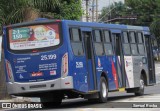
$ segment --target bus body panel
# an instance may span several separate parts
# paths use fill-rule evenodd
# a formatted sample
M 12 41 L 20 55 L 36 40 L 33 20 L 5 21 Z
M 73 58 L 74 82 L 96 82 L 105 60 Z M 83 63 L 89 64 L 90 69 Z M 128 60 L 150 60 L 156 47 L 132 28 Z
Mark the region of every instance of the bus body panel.
M 113 57 L 112 56 L 108 57 L 110 56 L 97 56 L 96 59 L 96 65 L 97 79 L 97 83 L 100 83 L 100 78 L 102 73 L 106 74 L 107 79 L 108 77 L 109 90 L 116 90 L 115 73 L 114 75 L 113 73 L 115 70 L 115 66 L 113 61 Z M 100 84 L 98 84 L 98 90 L 100 90 Z
M 129 88 L 133 88 L 134 86 L 134 81 L 133 68 L 133 60 L 131 56 L 124 56 L 125 69 L 126 75 L 126 84 L 127 82 L 126 87 Z
M 65 53 L 68 52 L 67 49 L 66 44 L 68 43 L 63 43 L 63 45 L 59 47 L 59 48 L 52 51 L 40 52 L 36 53 L 20 54 L 13 54 L 10 52 L 6 50 L 5 51 L 5 60 L 10 61 L 10 62 L 14 75 L 13 77 L 15 82 L 32 82 L 49 80 L 59 78 L 61 77 L 61 70 L 58 69 L 61 69 L 62 58 Z M 5 42 L 7 41 L 5 36 Z M 47 57 L 49 58 L 44 58 Z
M 16 54 L 13 53 L 8 50 L 4 50 L 5 55 L 5 66 L 6 80 L 8 83 L 8 89 L 10 94 L 22 93 L 36 91 L 34 92 L 39 91 L 35 88 L 33 91 L 33 89 L 29 89 L 30 85 L 34 84 L 34 81 L 36 85 L 37 83 L 37 87 L 42 84 L 44 83 L 46 88 L 38 90 L 40 91 L 51 90 L 55 90 L 59 89 L 59 90 L 64 87 L 64 89 L 66 85 L 65 84 L 63 81 L 69 80 L 70 84 L 68 88 L 72 89 L 73 87 L 72 80 L 72 76 L 71 79 L 61 79 L 61 73 L 62 63 L 62 59 L 65 53 L 68 53 L 68 48 L 67 46 L 68 42 L 63 42 L 64 41 L 68 41 L 66 36 L 62 40 L 63 44 L 56 49 L 47 51 L 23 54 L 20 53 Z M 8 49 L 7 44 L 7 34 L 6 32 L 7 28 L 4 28 L 4 49 Z M 49 89 L 50 85 L 54 86 L 53 82 L 54 83 L 57 84 L 53 89 Z M 11 76 L 10 78 L 7 70 L 9 69 L 11 70 Z M 64 33 L 61 35 L 65 35 L 66 32 L 65 31 L 61 32 Z M 50 83 L 46 81 L 51 81 L 49 80 L 54 80 Z M 64 85 L 62 88 L 61 86 L 62 82 Z M 7 69 L 6 66 L 10 68 Z M 23 90 L 23 88 L 25 89 L 27 90 Z M 8 61 L 10 62 L 6 62 L 6 61 Z M 69 77 L 69 72 L 68 75 Z
M 62 58 L 63 54 L 56 53 L 55 51 L 50 51 L 52 52 L 48 52 L 39 54 L 30 54 L 24 55 L 19 54 L 12 56 L 6 57 L 6 60 L 10 61 L 10 64 L 13 64 L 12 69 L 12 70 L 14 74 L 14 78 L 15 82 L 30 82 L 39 81 L 41 79 L 40 81 L 46 80 L 49 80 L 59 78 L 61 77 L 61 71 L 59 70 L 57 70 L 61 68 L 61 59 L 57 59 L 58 58 Z M 56 57 L 57 58 L 53 60 L 46 60 L 42 61 L 43 57 L 42 59 L 43 56 L 53 55 L 53 53 Z M 63 47 L 62 50 L 64 49 Z M 31 63 L 33 64 L 30 64 Z M 14 66 L 16 67 L 13 67 Z
M 72 76 L 68 76 L 64 78 L 60 78 L 51 80 L 44 81 L 34 82 L 18 83 L 20 82 L 7 82 L 7 88 L 8 93 L 12 95 L 16 95 L 21 96 L 21 95 L 26 96 L 26 95 L 30 97 L 38 97 L 37 93 L 42 93 L 60 90 L 68 90 L 68 89 L 72 90 L 74 88 L 73 83 L 73 78 Z
M 16 54 L 8 50 L 7 43 L 7 36 L 6 32 L 7 28 L 4 28 L 4 39 L 5 59 L 5 65 L 7 86 L 10 94 L 15 94 L 32 93 L 49 91 L 64 90 L 64 89 L 77 91 L 81 93 L 86 94 L 93 91 L 100 91 L 100 78 L 103 73 L 107 78 L 109 87 L 109 91 L 117 90 L 120 88 L 133 88 L 141 86 L 139 82 L 142 70 L 144 70 L 146 74 L 147 78 L 147 83 L 149 84 L 149 79 L 148 63 L 143 63 L 143 58 L 147 57 L 146 55 L 142 56 L 126 56 L 122 57 L 114 53 L 113 55 L 105 55 L 99 56 L 95 54 L 95 50 L 93 38 L 93 29 L 108 30 L 113 34 L 118 34 L 122 40 L 121 32 L 125 30 L 128 31 L 140 31 L 145 33 L 150 30 L 146 26 L 143 30 L 143 27 L 132 26 L 120 25 L 109 24 L 95 23 L 89 23 L 73 21 L 66 20 L 62 20 L 62 39 L 62 45 L 56 48 L 56 49 L 33 53 L 27 53 L 22 54 L 18 53 Z M 69 31 L 70 27 L 77 27 L 80 29 L 81 33 L 85 32 L 89 32 L 91 35 L 91 37 L 93 48 L 91 51 L 93 51 L 94 55 L 94 62 L 92 61 L 93 59 L 87 60 L 86 59 L 84 39 L 84 36 L 82 36 L 82 39 L 84 54 L 83 56 L 75 56 L 71 44 L 70 35 Z M 69 66 L 66 75 L 62 74 L 63 70 L 62 70 L 65 66 Z M 54 59 L 49 59 L 45 60 L 45 57 L 49 55 L 56 55 Z M 113 50 L 115 51 L 116 42 L 113 36 L 112 46 L 113 44 Z M 64 61 L 63 57 L 66 57 L 66 54 L 68 57 L 67 61 Z M 95 76 L 94 78 L 94 67 L 95 69 Z M 11 75 L 8 74 L 10 71 Z M 124 71 L 122 70 L 124 66 Z
M 88 77 L 86 72 L 87 72 L 86 68 L 87 70 L 86 66 L 87 68 L 86 64 L 85 57 L 72 57 L 75 59 L 69 59 L 73 62 L 70 64 L 72 69 L 70 70 L 72 71 L 70 71 L 73 77 L 74 83 L 74 88 L 79 91 L 84 92 L 88 92 L 88 79 L 87 81 Z
M 145 70 L 146 69 L 143 65 L 142 60 L 143 56 L 134 56 L 132 57 L 133 63 L 133 67 L 134 71 L 133 69 L 134 79 L 134 87 L 139 87 L 140 86 L 139 82 L 141 77 L 140 78 L 143 68 Z

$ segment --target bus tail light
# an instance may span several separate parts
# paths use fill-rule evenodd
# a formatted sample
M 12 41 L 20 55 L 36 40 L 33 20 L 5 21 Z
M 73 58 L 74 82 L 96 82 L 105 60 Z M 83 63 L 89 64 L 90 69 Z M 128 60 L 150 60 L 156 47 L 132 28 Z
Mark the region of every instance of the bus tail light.
M 63 57 L 62 56 L 62 61 L 61 74 L 62 77 L 66 77 L 68 74 L 68 53 L 65 53 Z
M 11 81 L 13 78 L 12 76 L 13 74 L 10 62 L 8 60 L 4 61 L 6 62 L 6 68 L 8 77 Z

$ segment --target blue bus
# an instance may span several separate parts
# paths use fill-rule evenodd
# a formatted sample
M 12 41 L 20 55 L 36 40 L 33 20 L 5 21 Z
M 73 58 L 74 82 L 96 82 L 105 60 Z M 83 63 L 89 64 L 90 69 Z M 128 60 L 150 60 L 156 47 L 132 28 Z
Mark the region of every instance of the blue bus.
M 56 105 L 60 105 L 64 97 L 73 98 L 83 97 L 89 100 L 96 100 L 100 102 L 107 102 L 108 92 L 117 91 L 125 91 L 129 93 L 133 93 L 137 96 L 143 95 L 145 86 L 153 85 L 156 83 L 155 74 L 155 69 L 152 49 L 150 32 L 148 27 L 122 25 L 84 22 L 67 20 L 49 20 L 47 19 L 10 25 L 3 28 L 4 36 L 3 36 L 5 60 L 5 67 L 7 88 L 10 95 L 30 97 L 39 97 L 44 106 Z

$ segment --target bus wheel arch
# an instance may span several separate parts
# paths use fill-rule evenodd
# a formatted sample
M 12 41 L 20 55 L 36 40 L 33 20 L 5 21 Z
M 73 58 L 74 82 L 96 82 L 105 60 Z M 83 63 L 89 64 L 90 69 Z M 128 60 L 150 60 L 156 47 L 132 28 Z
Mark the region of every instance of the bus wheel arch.
M 108 86 L 108 90 L 109 88 L 109 82 L 108 77 L 108 73 L 107 73 L 103 71 L 101 74 L 100 78 L 103 77 L 106 79 Z
M 142 70 L 140 76 L 139 83 L 140 81 L 140 87 L 138 87 L 136 93 L 135 91 L 135 96 L 140 96 L 144 94 L 144 87 L 145 87 L 147 83 L 147 79 L 146 74 L 144 70 Z
M 99 99 L 99 102 L 103 102 L 101 103 L 107 102 L 108 96 L 109 87 L 107 86 L 109 86 L 108 82 L 108 78 L 106 73 L 104 72 L 102 72 L 100 79 L 100 86 L 99 97 L 98 101 Z
M 105 81 L 108 81 L 108 77 L 106 72 L 103 71 L 101 74 L 101 77 L 103 77 L 107 80 Z
M 144 85 L 147 86 L 147 77 L 146 73 L 144 69 L 142 69 L 140 77 L 141 79 L 141 75 L 143 77 L 144 81 Z

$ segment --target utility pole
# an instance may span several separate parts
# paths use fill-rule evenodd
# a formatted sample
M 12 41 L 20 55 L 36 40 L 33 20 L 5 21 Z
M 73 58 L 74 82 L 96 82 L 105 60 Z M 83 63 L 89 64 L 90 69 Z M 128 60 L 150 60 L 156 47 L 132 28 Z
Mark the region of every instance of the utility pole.
M 111 16 L 111 7 L 110 0 L 109 1 L 109 13 L 110 11 L 109 15 L 109 19 L 113 18 Z
M 95 7 L 94 9 L 95 5 L 95 0 L 93 0 L 92 3 L 92 22 L 94 22 L 94 17 L 95 9 L 94 11 Z
M 98 0 L 96 0 L 96 23 L 98 20 Z
M 90 0 L 86 0 L 86 22 L 88 22 L 88 1 Z

